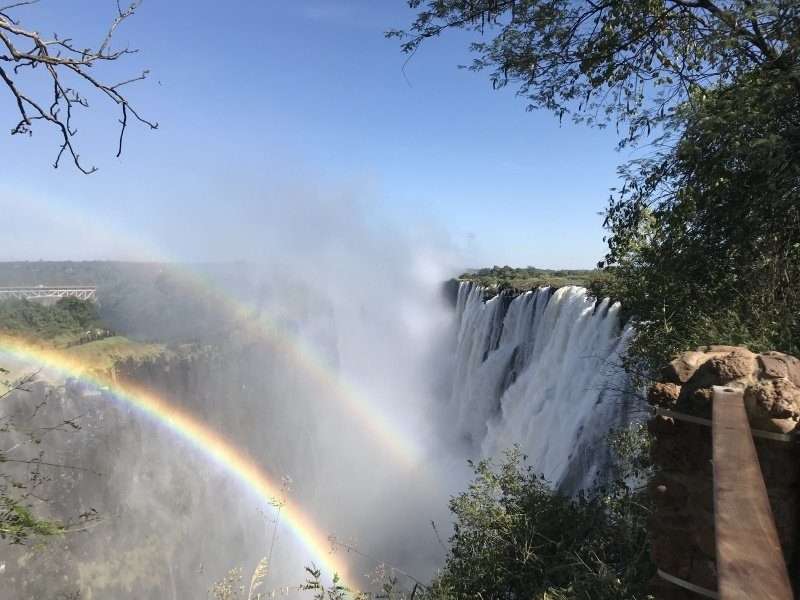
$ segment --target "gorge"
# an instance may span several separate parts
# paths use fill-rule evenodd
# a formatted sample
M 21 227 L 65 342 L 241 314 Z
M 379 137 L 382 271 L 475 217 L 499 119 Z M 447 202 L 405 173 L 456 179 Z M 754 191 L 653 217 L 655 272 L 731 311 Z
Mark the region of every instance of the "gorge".
M 56 548 L 21 548 L 5 561 L 5 580 L 13 583 L 0 598 L 53 596 L 80 591 L 83 598 L 201 597 L 229 568 L 250 568 L 259 558 L 270 556 L 269 590 L 293 590 L 303 576 L 302 567 L 320 559 L 310 554 L 280 511 L 253 496 L 226 464 L 209 464 L 200 447 L 115 397 L 114 383 L 141 389 L 198 418 L 252 458 L 276 482 L 284 481 L 285 502 L 300 505 L 335 551 L 335 562 L 347 564 L 352 573 L 368 573 L 383 561 L 422 580 L 430 577 L 444 554 L 437 537 L 448 535 L 447 497 L 463 487 L 468 478 L 465 458 L 494 457 L 518 443 L 536 471 L 565 493 L 575 493 L 603 477 L 608 466 L 605 438 L 609 430 L 626 424 L 640 404 L 618 364 L 631 330 L 620 321 L 620 306 L 591 298 L 584 288 L 570 286 L 496 295 L 466 280 L 458 286 L 455 306 L 449 306 L 436 285 L 424 286 L 393 303 L 394 311 L 379 312 L 366 305 L 273 290 L 247 319 L 229 323 L 224 336 L 188 344 L 171 344 L 158 354 L 119 360 L 104 377 L 113 384 L 101 387 L 45 368 L 29 391 L 12 396 L 11 403 L 22 414 L 36 401 L 45 401 L 44 415 L 52 420 L 80 416 L 81 432 L 56 432 L 43 443 L 49 455 L 87 470 L 62 474 L 45 483 L 54 516 L 67 519 L 70 507 L 95 510 L 102 517 L 89 534 L 71 534 Z M 403 316 L 427 314 L 423 331 L 407 328 Z M 264 334 L 263 312 L 281 333 Z M 50 573 L 48 577 L 25 578 L 29 572 Z M 378 329 L 388 334 L 379 340 L 372 333 Z M 316 367 L 308 370 L 312 348 Z

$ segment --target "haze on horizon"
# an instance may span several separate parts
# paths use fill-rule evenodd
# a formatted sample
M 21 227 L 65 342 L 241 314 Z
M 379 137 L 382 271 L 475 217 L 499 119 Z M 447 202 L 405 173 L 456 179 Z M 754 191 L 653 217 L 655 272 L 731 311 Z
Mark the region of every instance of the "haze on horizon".
M 468 61 L 465 38 L 455 35 L 433 41 L 406 64 L 396 41 L 383 38 L 387 29 L 406 26 L 414 14 L 401 3 L 376 4 L 365 0 L 331 3 L 318 0 L 270 5 L 237 1 L 226 6 L 226 19 L 208 19 L 220 8 L 208 1 L 147 2 L 116 34 L 115 43 L 141 49 L 139 53 L 114 66 L 121 74 L 149 68 L 149 78 L 129 90 L 141 113 L 160 123 L 157 131 L 130 126 L 122 158 L 115 158 L 116 115 L 98 100 L 79 117 L 79 151 L 99 172 L 86 177 L 66 163 L 55 171 L 50 165 L 58 146 L 54 134 L 40 126 L 31 137 L 7 137 L 0 202 L 6 216 L 6 260 L 256 260 L 284 244 L 280 232 L 312 229 L 307 244 L 322 236 L 336 238 L 336 225 L 356 221 L 375 231 L 402 230 L 410 245 L 421 239 L 444 254 L 447 264 L 464 267 L 505 264 L 551 268 L 592 268 L 604 252 L 601 212 L 621 156 L 615 151 L 616 133 L 562 123 L 547 112 L 528 113 L 511 90 L 493 91 L 484 77 L 456 67 Z M 101 37 L 116 7 L 90 0 L 65 3 L 47 2 L 24 8 L 40 29 L 70 32 L 80 47 Z M 11 96 L 0 99 L 0 114 L 14 116 Z

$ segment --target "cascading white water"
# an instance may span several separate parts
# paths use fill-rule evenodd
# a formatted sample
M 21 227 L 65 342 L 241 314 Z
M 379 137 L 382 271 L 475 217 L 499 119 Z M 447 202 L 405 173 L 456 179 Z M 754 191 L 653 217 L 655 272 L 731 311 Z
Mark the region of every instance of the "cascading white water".
M 607 467 L 609 458 L 605 439 L 610 429 L 626 423 L 635 404 L 627 377 L 620 367 L 621 356 L 633 330 L 620 324 L 620 305 L 606 300 L 596 302 L 580 287 L 545 288 L 515 296 L 503 293 L 484 301 L 485 289 L 464 281 L 458 289 L 457 310 L 458 333 L 453 385 L 447 413 L 455 417 L 455 430 L 482 456 L 493 456 L 518 443 L 535 470 L 566 493 L 587 488 Z

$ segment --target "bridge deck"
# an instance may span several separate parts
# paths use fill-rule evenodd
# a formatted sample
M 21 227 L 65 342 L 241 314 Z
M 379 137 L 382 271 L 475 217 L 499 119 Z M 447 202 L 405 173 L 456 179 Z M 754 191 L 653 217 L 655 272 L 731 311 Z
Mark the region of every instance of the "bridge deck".
M 92 286 L 0 286 L 0 300 L 11 298 L 22 299 L 76 297 L 80 299 L 91 300 L 96 298 L 96 287 Z
M 792 600 L 793 595 L 747 416 L 742 391 L 716 386 L 714 390 L 713 407 L 713 428 L 714 505 L 719 596 L 723 600 L 750 600 L 757 599 Z

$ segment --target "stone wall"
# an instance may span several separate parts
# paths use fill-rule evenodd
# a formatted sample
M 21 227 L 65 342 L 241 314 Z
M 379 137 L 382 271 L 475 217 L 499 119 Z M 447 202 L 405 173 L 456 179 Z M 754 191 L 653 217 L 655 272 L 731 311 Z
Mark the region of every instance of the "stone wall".
M 658 569 L 708 590 L 716 590 L 711 427 L 656 414 L 649 422 L 649 429 L 653 436 L 652 457 L 656 473 L 649 486 L 654 508 L 650 524 L 653 557 Z M 800 432 L 800 359 L 775 352 L 755 354 L 744 348 L 728 346 L 709 346 L 681 355 L 663 370 L 660 381 L 651 387 L 647 399 L 655 407 L 710 420 L 712 385 L 725 385 L 742 388 L 752 429 L 780 433 Z M 755 443 L 782 546 L 796 590 L 800 572 L 800 444 L 755 438 Z M 698 595 L 684 590 L 658 577 L 653 583 L 653 592 L 658 599 L 697 599 Z

